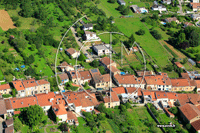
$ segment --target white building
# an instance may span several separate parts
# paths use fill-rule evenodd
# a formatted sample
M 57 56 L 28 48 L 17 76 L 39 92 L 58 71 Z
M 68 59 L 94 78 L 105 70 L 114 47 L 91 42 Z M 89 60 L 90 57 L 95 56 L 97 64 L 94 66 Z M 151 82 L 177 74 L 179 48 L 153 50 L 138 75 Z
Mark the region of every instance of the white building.
M 172 1 L 170 0 L 162 0 L 163 5 L 164 4 L 168 4 L 167 5 L 171 4 Z
M 163 5 L 153 5 L 152 8 L 153 11 L 161 11 L 159 12 L 163 11 L 167 11 L 167 8 Z
M 96 34 L 96 33 L 88 31 L 85 31 L 84 38 L 86 41 L 96 41 L 94 40 L 99 41 L 101 40 Z
M 112 46 L 109 44 L 101 44 L 99 45 L 93 45 L 93 48 L 95 52 L 96 52 L 98 56 L 107 55 L 108 55 L 113 52 L 110 50 L 112 50 Z
M 66 49 L 65 50 L 65 51 L 67 55 L 72 57 L 73 58 L 78 58 L 80 56 L 80 52 L 75 50 L 76 49 L 70 48 Z
M 191 14 L 191 18 L 194 20 L 200 20 L 200 14 Z
M 124 5 L 125 7 L 126 4 L 124 0 L 117 0 L 117 1 L 120 5 Z

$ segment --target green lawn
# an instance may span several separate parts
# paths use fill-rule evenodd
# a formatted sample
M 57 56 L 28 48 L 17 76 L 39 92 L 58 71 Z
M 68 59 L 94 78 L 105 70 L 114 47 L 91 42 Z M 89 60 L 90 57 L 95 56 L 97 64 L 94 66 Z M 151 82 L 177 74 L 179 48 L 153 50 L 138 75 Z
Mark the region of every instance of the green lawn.
M 101 126 L 104 130 L 109 131 L 113 133 L 115 133 L 112 128 L 110 124 L 109 124 L 107 120 L 102 121 L 100 122 L 101 124 Z
M 132 34 L 135 34 L 135 35 L 136 41 L 140 43 L 139 45 L 149 54 L 152 58 L 153 59 L 157 60 L 157 65 L 160 66 L 165 66 L 168 62 L 168 58 L 169 54 L 166 51 L 156 39 L 151 35 L 149 31 L 146 27 L 140 20 L 139 18 L 117 18 L 119 19 L 115 19 L 115 23 L 121 32 L 125 34 L 125 35 L 129 37 Z M 141 36 L 137 35 L 134 33 L 137 32 L 139 29 L 141 29 L 145 30 L 145 34 Z
M 78 116 L 79 126 L 77 126 L 78 130 L 79 133 L 92 133 L 91 129 L 89 128 L 91 127 L 85 126 L 86 123 L 84 119 L 85 118 L 79 117 Z

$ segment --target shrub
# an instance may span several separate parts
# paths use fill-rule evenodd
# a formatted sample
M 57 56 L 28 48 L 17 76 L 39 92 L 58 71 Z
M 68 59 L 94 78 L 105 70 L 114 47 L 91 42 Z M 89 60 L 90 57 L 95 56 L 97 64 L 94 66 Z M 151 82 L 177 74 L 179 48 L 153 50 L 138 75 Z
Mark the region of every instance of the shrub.
M 145 34 L 145 30 L 141 29 L 135 33 L 139 35 L 144 35 Z
M 154 30 L 150 31 L 150 32 L 154 38 L 158 40 L 162 39 L 161 33 L 160 35 L 157 30 Z

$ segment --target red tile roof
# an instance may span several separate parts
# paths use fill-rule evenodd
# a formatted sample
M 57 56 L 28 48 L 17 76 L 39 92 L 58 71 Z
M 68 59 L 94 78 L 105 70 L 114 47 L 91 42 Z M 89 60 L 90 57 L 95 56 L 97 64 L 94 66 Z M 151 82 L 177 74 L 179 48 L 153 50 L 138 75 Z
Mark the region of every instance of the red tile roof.
M 50 84 L 51 83 L 44 79 L 40 79 L 42 80 L 38 80 L 36 81 L 38 85 Z
M 197 87 L 198 88 L 200 88 L 200 80 L 195 80 Z
M 79 72 L 82 80 L 90 80 L 92 78 L 90 72 L 88 71 L 81 71 Z
M 116 92 L 118 94 L 122 94 L 126 93 L 126 92 L 124 87 L 115 87 L 117 88 L 112 88 L 112 90 Z
M 63 73 L 58 75 L 60 77 L 61 81 L 61 82 L 65 82 L 63 81 L 69 79 L 68 75 L 66 73 Z
M 4 85 L 0 85 L 0 90 L 11 89 L 9 84 L 2 84 Z
M 75 114 L 71 111 L 67 111 L 67 120 L 73 120 L 78 121 L 78 120 Z
M 114 72 L 119 72 L 121 71 L 114 66 L 112 66 L 107 69 L 111 70 L 111 72 L 116 73 Z
M 25 90 L 25 89 L 23 85 L 21 80 L 15 80 L 17 81 L 12 81 L 12 82 L 14 86 L 17 91 Z
M 190 78 L 188 74 L 189 73 L 181 73 L 181 77 L 187 79 L 189 79 Z
M 77 52 L 79 51 L 77 51 L 73 48 L 68 48 L 66 51 L 71 55 Z
M 200 119 L 198 120 L 191 123 L 191 124 L 196 131 L 199 131 L 200 129 Z
M 107 66 L 111 64 L 111 63 L 115 63 L 114 62 L 112 59 L 111 61 L 109 57 L 104 57 L 101 59 L 100 60 L 103 64 Z
M 200 116 L 200 112 L 196 106 L 191 104 L 186 104 L 178 108 L 181 110 L 181 111 L 189 121 L 198 116 Z
M 131 94 L 135 92 L 137 89 L 136 87 L 128 87 L 126 88 L 127 92 L 127 93 L 131 93 Z M 138 87 L 138 89 L 139 89 L 139 88 Z
M 70 104 L 74 103 L 74 104 L 76 107 L 81 106 L 81 102 L 79 98 L 80 97 L 78 97 L 76 92 L 64 92 L 63 94 L 66 98 L 68 103 Z
M 151 95 L 151 91 L 147 90 L 142 90 L 142 94 L 145 96 L 146 95 Z
M 155 92 L 152 91 L 151 93 L 152 101 L 156 101 L 157 99 L 156 100 Z
M 165 93 L 167 92 L 160 91 L 156 91 L 155 94 L 156 94 L 156 98 L 159 99 L 164 98 L 168 98 L 167 94 Z
M 140 87 L 138 90 L 138 96 L 142 96 L 142 89 Z
M 133 75 L 121 75 L 117 74 L 113 77 L 118 81 L 119 84 L 138 84 L 142 81 L 138 82 L 140 81 L 137 81 L 137 77 L 136 77 Z
M 52 106 L 52 108 L 56 116 L 61 115 L 65 115 L 66 114 L 67 116 L 67 112 L 63 104 L 56 104 Z
M 47 93 L 39 94 L 34 95 L 37 97 L 38 103 L 40 106 L 50 106 L 54 104 L 50 101 L 53 101 L 55 98 L 55 93 L 53 92 L 49 92 L 50 93 L 46 94 Z
M 161 75 L 156 75 L 154 76 L 145 76 L 145 80 L 148 86 L 149 85 L 171 85 L 171 82 L 169 78 L 167 77 L 169 76 Z
M 9 99 L 4 99 L 5 104 L 6 106 L 6 110 L 14 109 L 13 108 L 11 102 L 11 100 Z
M 72 79 L 76 79 L 78 75 L 78 78 L 81 78 L 81 76 L 79 72 L 80 71 L 70 71 L 69 74 L 71 75 Z
M 168 99 L 178 99 L 178 95 L 176 93 L 168 92 L 167 93 Z
M 188 79 L 184 79 L 181 78 L 177 79 L 171 79 L 172 86 L 175 87 L 185 87 L 190 86 Z
M 118 97 L 116 92 L 111 92 L 111 96 L 104 96 L 103 99 L 105 103 L 115 102 L 119 102 L 120 101 Z
M 178 96 L 178 100 L 181 106 L 182 105 L 183 105 L 189 102 L 189 100 L 187 94 L 177 94 Z
M 37 102 L 36 97 L 25 97 L 23 98 L 13 98 L 9 99 L 11 100 L 11 103 L 13 107 L 13 109 L 23 108 L 26 107 L 30 107 L 28 106 L 37 104 Z
M 191 1 L 190 5 L 191 4 L 193 8 L 199 8 L 200 7 L 200 3 L 192 3 Z
M 78 96 L 81 102 L 82 107 L 84 107 L 95 106 L 99 104 L 99 102 L 98 102 L 94 93 L 90 93 L 90 95 L 89 95 L 85 92 L 78 92 L 77 96 Z
M 27 80 L 23 80 L 22 82 L 25 88 L 28 88 L 37 86 L 36 80 L 34 79 L 31 79 Z

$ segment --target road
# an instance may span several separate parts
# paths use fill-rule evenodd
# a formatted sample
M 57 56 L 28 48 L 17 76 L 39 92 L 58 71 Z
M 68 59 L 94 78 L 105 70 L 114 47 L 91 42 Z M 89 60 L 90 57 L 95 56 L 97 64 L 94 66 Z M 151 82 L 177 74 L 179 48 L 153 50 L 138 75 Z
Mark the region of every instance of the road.
M 84 45 L 78 40 L 81 39 L 76 36 L 77 32 L 75 31 L 74 27 L 71 27 L 71 32 L 72 30 L 73 36 L 74 36 L 77 43 L 80 47 L 80 48 Z M 87 58 L 91 60 L 89 61 L 93 61 L 94 59 L 92 57 L 87 51 L 89 48 L 88 46 L 84 46 L 82 49 L 83 54 L 87 54 Z
M 180 10 L 178 11 L 180 14 L 181 15 L 185 15 L 185 13 L 183 13 L 182 8 L 182 4 L 183 0 L 179 0 L 179 5 L 181 6 L 178 6 Z

